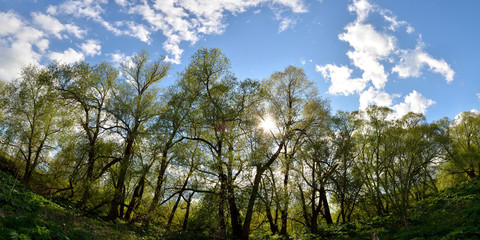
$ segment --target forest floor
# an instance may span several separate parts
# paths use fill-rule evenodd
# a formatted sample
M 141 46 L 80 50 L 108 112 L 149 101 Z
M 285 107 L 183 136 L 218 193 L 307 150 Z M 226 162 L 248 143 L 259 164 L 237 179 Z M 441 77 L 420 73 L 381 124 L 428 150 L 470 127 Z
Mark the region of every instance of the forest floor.
M 142 229 L 138 226 L 121 223 L 113 223 L 105 221 L 99 217 L 81 217 L 78 210 L 73 207 L 70 202 L 59 199 L 50 199 L 35 193 L 10 175 L 0 171 L 0 239 L 114 239 L 118 240 L 127 239 L 163 239 L 158 232 Z M 457 185 L 416 203 L 409 211 L 406 227 L 405 221 L 392 216 L 372 218 L 364 221 L 326 227 L 317 235 L 308 234 L 297 237 L 297 239 L 371 239 L 371 234 L 376 233 L 380 239 L 471 239 L 480 239 L 480 180 Z M 193 239 L 200 235 L 183 233 L 178 235 L 168 237 L 172 239 Z M 265 236 L 261 239 L 280 239 L 276 236 Z
M 69 202 L 59 199 L 49 199 L 43 196 L 37 194 L 7 173 L 0 171 L 0 239 L 20 239 L 24 240 L 33 239 L 111 239 L 119 240 L 128 239 L 158 239 L 154 237 L 148 237 L 156 234 L 143 232 L 137 227 L 124 224 L 116 224 L 104 221 L 100 218 L 85 217 L 81 217 L 78 210 L 73 207 Z

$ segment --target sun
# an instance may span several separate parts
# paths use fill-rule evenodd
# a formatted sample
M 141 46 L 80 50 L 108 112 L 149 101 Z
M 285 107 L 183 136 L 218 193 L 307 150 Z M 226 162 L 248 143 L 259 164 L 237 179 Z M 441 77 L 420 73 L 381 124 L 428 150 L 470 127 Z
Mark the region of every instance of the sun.
M 266 116 L 261 120 L 259 124 L 259 128 L 263 129 L 264 132 L 269 132 L 274 133 L 277 131 L 277 127 L 275 121 L 270 116 Z

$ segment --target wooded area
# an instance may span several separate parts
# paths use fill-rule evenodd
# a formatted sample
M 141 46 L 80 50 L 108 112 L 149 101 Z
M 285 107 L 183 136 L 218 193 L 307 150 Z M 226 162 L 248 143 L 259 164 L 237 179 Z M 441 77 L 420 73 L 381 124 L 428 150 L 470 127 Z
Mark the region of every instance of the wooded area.
M 267 235 L 289 235 L 300 232 L 319 233 L 321 226 L 345 223 L 379 216 L 396 215 L 408 227 L 408 210 L 413 204 L 444 188 L 480 176 L 480 113 L 464 112 L 453 120 L 443 119 L 428 123 L 422 114 L 410 113 L 396 120 L 390 108 L 371 106 L 362 111 L 332 113 L 327 99 L 321 97 L 301 68 L 289 66 L 262 80 L 238 80 L 231 70 L 230 61 L 219 49 L 200 48 L 192 57 L 187 67 L 176 75 L 176 82 L 163 90 L 156 85 L 169 73 L 170 65 L 162 59 L 150 60 L 147 51 L 140 52 L 117 68 L 108 63 L 90 64 L 85 62 L 68 65 L 53 63 L 47 67 L 26 66 L 20 79 L 0 84 L 0 143 L 2 152 L 13 159 L 17 165 L 2 167 L 45 196 L 60 196 L 70 200 L 86 215 L 96 214 L 109 220 L 152 227 L 163 232 L 183 230 L 223 239 L 230 238 L 246 239 Z

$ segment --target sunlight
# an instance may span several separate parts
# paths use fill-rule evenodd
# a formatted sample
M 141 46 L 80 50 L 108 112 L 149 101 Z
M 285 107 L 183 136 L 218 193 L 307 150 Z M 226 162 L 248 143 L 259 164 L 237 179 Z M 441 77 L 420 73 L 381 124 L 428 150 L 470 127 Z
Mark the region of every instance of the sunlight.
M 267 115 L 267 116 L 260 121 L 259 128 L 263 129 L 264 132 L 269 132 L 273 133 L 277 132 L 277 127 L 275 122 L 271 117 Z

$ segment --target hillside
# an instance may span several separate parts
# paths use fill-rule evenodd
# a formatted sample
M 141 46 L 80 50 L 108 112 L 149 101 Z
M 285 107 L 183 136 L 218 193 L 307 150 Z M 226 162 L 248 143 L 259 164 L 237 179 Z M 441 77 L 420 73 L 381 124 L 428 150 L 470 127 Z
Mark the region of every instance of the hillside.
M 378 233 L 379 239 L 433 239 L 441 239 L 445 240 L 456 239 L 480 239 L 480 181 L 477 177 L 477 180 L 472 182 L 466 182 L 440 192 L 435 195 L 416 203 L 409 211 L 409 216 L 407 220 L 408 227 L 403 226 L 403 221 L 394 217 L 375 218 L 360 227 L 359 232 L 374 232 Z
M 480 193 L 480 180 L 464 183 L 445 190 L 425 200 L 418 202 L 411 208 L 408 220 L 408 227 L 403 226 L 403 221 L 392 216 L 372 219 L 364 222 L 359 222 L 325 229 L 318 235 L 302 235 L 311 239 L 370 239 L 371 233 L 377 233 L 380 239 L 480 239 Z M 81 217 L 75 214 L 75 209 L 64 202 L 59 204 L 35 193 L 29 188 L 21 184 L 8 174 L 0 171 L 0 239 L 157 239 L 162 237 L 154 232 L 143 232 L 139 227 L 110 223 L 98 218 Z M 186 238 L 199 237 L 198 235 L 185 233 L 170 237 L 181 239 Z
M 81 217 L 76 213 L 75 209 L 69 206 L 68 203 L 59 204 L 35 193 L 29 188 L 21 184 L 7 173 L 0 171 L 0 239 L 21 239 L 25 240 L 30 239 L 155 239 L 152 237 L 147 237 L 147 235 L 154 235 L 144 233 L 132 226 L 127 226 L 105 222 L 100 219 L 96 219 L 85 217 Z

